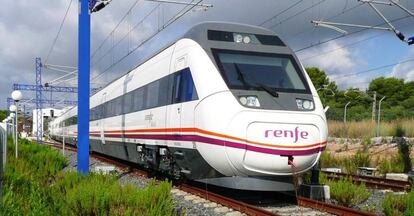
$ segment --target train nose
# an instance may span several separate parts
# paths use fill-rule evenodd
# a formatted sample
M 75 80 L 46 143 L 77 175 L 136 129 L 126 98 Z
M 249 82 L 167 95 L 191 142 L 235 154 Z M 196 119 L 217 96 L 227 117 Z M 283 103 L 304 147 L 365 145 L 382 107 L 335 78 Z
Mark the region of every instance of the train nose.
M 310 168 L 315 164 L 326 144 L 327 134 L 327 129 L 323 119 L 317 115 L 303 115 L 299 118 L 293 114 L 270 114 L 262 119 L 258 120 L 256 116 L 254 121 L 248 122 L 248 119 L 253 119 L 252 115 L 247 113 L 243 113 L 232 121 L 240 126 L 245 124 L 246 143 L 243 157 L 237 162 L 233 160 L 234 164 L 238 164 L 240 171 L 248 175 L 261 175 L 265 174 L 276 175 L 289 175 L 295 172 L 301 172 Z

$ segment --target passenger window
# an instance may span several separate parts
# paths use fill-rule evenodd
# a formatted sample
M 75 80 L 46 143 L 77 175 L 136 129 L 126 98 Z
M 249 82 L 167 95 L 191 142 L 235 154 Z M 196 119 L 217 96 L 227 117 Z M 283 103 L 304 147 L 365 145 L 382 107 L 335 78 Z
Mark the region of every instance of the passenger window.
M 180 103 L 195 100 L 199 99 L 198 98 L 198 97 L 193 80 L 191 74 L 190 70 L 187 68 L 177 73 L 174 78 L 174 98 L 173 102 L 176 103 Z
M 133 92 L 130 92 L 126 94 L 124 98 L 123 105 L 124 103 L 123 110 L 123 114 L 125 114 L 129 113 L 133 111 L 132 107 L 133 105 L 133 101 L 134 97 L 133 96 Z
M 158 105 L 159 89 L 159 81 L 155 81 L 155 82 L 149 84 L 148 86 L 147 93 L 147 108 L 152 108 L 157 106 Z
M 134 111 L 139 111 L 144 109 L 144 88 L 140 88 L 136 90 L 135 89 L 134 98 Z

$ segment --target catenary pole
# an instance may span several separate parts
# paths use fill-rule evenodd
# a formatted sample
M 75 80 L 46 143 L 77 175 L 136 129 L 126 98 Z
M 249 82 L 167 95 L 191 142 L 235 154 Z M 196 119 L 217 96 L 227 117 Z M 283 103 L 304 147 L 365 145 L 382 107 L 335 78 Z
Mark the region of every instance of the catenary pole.
M 79 0 L 79 4 L 78 31 L 78 101 L 78 120 L 77 124 L 78 130 L 78 154 L 77 156 L 78 162 L 77 171 L 83 174 L 88 174 L 89 170 L 89 113 L 90 81 L 90 21 L 89 0 Z

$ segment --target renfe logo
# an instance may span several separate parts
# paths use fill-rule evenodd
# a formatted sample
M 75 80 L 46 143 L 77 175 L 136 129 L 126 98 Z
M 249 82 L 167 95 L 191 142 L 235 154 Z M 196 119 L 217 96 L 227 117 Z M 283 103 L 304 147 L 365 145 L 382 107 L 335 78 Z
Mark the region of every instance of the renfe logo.
M 266 138 L 271 137 L 278 137 L 293 138 L 295 143 L 297 142 L 299 138 L 305 139 L 309 139 L 308 138 L 309 133 L 306 131 L 299 131 L 299 127 L 297 127 L 293 130 L 295 131 L 289 130 L 266 130 L 265 132 L 265 136 Z

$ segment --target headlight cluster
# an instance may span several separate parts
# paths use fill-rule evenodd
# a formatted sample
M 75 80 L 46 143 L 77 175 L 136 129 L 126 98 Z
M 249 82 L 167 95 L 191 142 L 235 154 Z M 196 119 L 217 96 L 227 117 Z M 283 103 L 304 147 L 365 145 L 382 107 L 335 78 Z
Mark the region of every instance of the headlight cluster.
M 314 105 L 313 101 L 305 99 L 296 99 L 296 102 L 298 109 L 303 110 L 312 110 L 314 109 Z
M 240 103 L 245 106 L 254 107 L 260 107 L 260 103 L 258 97 L 256 96 L 240 96 L 239 99 Z
M 234 42 L 238 43 L 242 43 L 249 44 L 252 40 L 252 39 L 250 35 L 246 35 L 234 33 L 233 35 L 234 39 Z

